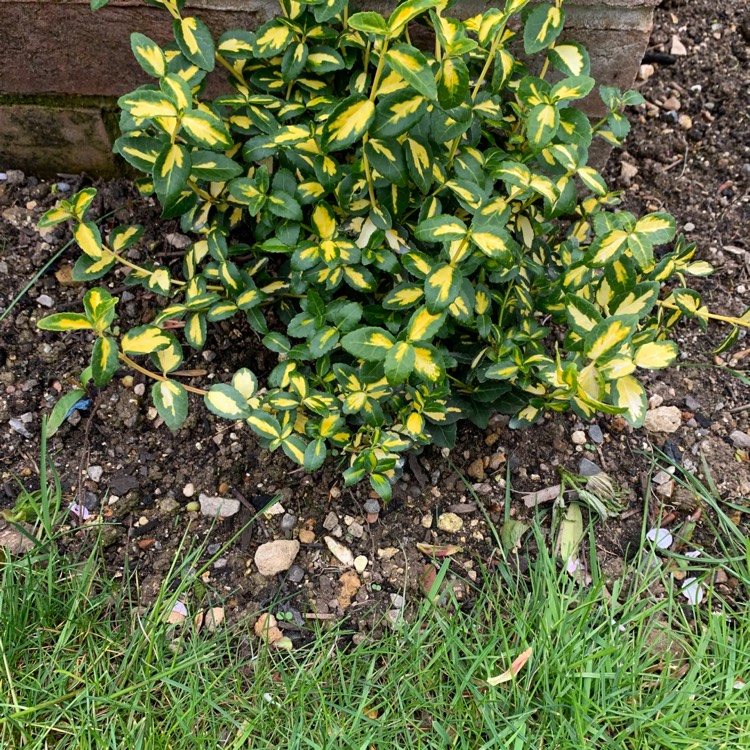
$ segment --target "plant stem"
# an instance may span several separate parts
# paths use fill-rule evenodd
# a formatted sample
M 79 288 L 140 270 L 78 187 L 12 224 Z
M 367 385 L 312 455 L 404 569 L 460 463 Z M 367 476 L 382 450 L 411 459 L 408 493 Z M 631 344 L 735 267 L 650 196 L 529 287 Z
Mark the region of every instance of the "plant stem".
M 122 352 L 118 352 L 118 357 L 122 362 L 126 364 L 131 368 L 153 379 L 164 382 L 170 380 L 167 377 L 149 370 L 143 367 Z M 188 385 L 182 384 L 183 388 L 188 391 L 202 396 L 207 394 L 208 391 Z
M 385 58 L 388 45 L 388 40 L 384 38 L 380 53 L 378 63 L 374 77 L 370 95 L 369 97 L 370 101 L 374 101 L 376 96 L 377 90 L 385 63 Z
M 696 316 L 728 323 L 739 327 L 750 328 L 750 322 L 733 316 L 725 316 L 718 314 L 707 312 L 702 312 Z M 666 309 L 680 311 L 680 308 L 675 304 L 663 301 L 658 301 L 657 304 Z

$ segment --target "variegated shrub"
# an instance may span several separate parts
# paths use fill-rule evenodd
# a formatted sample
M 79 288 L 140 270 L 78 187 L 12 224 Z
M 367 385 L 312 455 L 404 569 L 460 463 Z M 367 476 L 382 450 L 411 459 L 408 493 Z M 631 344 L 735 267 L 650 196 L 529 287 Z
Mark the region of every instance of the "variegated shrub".
M 712 271 L 680 236 L 674 245 L 675 221 L 666 212 L 639 217 L 613 210 L 619 200 L 587 163 L 587 150 L 595 136 L 618 145 L 629 129 L 621 108 L 642 101 L 638 93 L 599 88 L 609 114 L 593 125 L 576 105 L 594 89 L 587 52 L 579 43 L 559 41 L 565 17 L 563 6 L 515 0 L 466 20 L 457 20 L 440 0 L 408 0 L 386 18 L 374 12 L 349 13 L 348 0 L 281 1 L 280 15 L 255 31 L 231 31 L 215 41 L 202 21 L 185 13 L 180 0 L 152 0 L 172 15 L 175 42 L 163 48 L 141 34 L 132 35 L 132 50 L 151 82 L 123 97 L 117 153 L 148 176 L 138 182 L 141 193 L 158 197 L 165 217 L 180 218 L 183 231 L 195 237 L 180 266 L 134 263 L 125 252 L 141 238 L 140 226 L 118 226 L 105 238 L 86 214 L 95 192 L 86 189 L 44 216 L 44 226 L 69 220 L 83 253 L 75 267 L 76 280 L 94 280 L 124 265 L 128 279 L 165 298 L 165 305 L 151 322 L 115 336 L 115 299 L 99 287 L 85 295 L 85 314 L 55 314 L 39 323 L 47 330 L 90 329 L 96 336 L 91 364 L 81 381 L 103 387 L 123 364 L 153 377 L 152 400 L 169 428 L 178 429 L 187 415 L 189 391 L 203 396 L 207 408 L 222 417 L 246 422 L 263 443 L 313 472 L 331 454 L 341 465 L 348 485 L 368 476 L 374 490 L 387 499 L 404 451 L 431 443 L 451 445 L 460 417 L 483 426 L 493 411 L 512 413 L 511 427 L 531 425 L 547 411 L 574 410 L 583 417 L 621 413 L 636 427 L 643 421 L 647 400 L 637 372 L 669 366 L 679 354 L 668 333 L 682 315 L 704 324 L 710 315 L 684 279 Z M 213 336 L 209 323 L 244 316 L 278 358 L 278 365 L 260 379 L 253 373 L 255 342 L 247 342 L 246 368 L 207 390 L 185 383 L 183 344 L 198 350 Z M 211 102 L 202 97 L 207 75 L 218 67 L 232 86 Z

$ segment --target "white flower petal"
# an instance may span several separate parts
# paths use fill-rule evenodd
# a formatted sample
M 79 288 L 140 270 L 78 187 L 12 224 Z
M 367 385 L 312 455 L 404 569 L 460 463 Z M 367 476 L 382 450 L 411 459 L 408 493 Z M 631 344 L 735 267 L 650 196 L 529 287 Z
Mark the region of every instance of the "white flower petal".
M 661 528 L 652 528 L 647 532 L 646 537 L 649 541 L 653 542 L 659 549 L 668 549 L 673 544 L 673 536 L 667 529 Z
M 692 577 L 687 579 L 683 582 L 681 593 L 688 599 L 689 603 L 695 605 L 700 604 L 704 597 L 704 592 L 702 586 L 698 583 L 696 578 Z

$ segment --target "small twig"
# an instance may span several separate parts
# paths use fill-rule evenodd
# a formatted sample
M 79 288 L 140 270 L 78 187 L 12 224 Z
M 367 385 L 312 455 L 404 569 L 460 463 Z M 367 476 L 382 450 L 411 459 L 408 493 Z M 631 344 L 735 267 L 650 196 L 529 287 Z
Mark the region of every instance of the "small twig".
M 733 408 L 728 410 L 728 413 L 733 414 L 741 412 L 746 410 L 750 410 L 750 403 L 746 403 L 746 404 L 736 407 Z

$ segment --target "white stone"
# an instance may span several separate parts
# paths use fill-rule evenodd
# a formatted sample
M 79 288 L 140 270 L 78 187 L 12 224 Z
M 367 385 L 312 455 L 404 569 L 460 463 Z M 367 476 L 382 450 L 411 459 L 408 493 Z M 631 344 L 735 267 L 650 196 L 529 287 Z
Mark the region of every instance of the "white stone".
M 647 412 L 644 422 L 644 428 L 651 432 L 655 432 L 672 433 L 677 431 L 682 423 L 682 417 L 680 409 L 674 406 L 660 406 Z
M 345 546 L 340 543 L 330 536 L 325 536 L 324 540 L 329 550 L 337 560 L 347 567 L 351 567 L 354 563 L 354 557 L 351 551 Z
M 87 473 L 89 478 L 94 482 L 99 483 L 103 475 L 103 467 L 99 465 L 93 465 L 88 467 Z
M 300 543 L 296 540 L 277 540 L 263 544 L 257 549 L 254 559 L 255 564 L 262 576 L 270 577 L 287 570 L 291 567 L 300 549 Z
M 204 516 L 213 517 L 220 516 L 226 518 L 234 515 L 240 510 L 240 504 L 239 500 L 230 498 L 212 497 L 202 493 L 199 498 L 201 512 Z
M 368 564 L 368 560 L 366 556 L 360 555 L 354 559 L 354 566 L 357 573 L 361 575 L 365 570 Z

